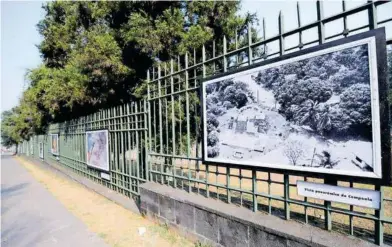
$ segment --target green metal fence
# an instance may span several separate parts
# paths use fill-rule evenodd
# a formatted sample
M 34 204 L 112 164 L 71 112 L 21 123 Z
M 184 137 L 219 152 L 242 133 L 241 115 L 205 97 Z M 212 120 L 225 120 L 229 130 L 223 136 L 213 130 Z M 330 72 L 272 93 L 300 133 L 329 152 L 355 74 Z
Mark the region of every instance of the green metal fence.
M 285 32 L 283 25 L 283 15 L 278 15 L 279 34 L 272 37 L 265 37 L 265 20 L 263 20 L 262 41 L 256 41 L 249 26 L 246 34 L 213 42 L 167 63 L 162 63 L 147 72 L 148 88 L 147 99 L 118 107 L 102 110 L 94 114 L 64 123 L 51 125 L 48 133 L 59 133 L 59 155 L 55 156 L 50 153 L 49 136 L 37 136 L 20 146 L 20 152 L 38 157 L 38 144 L 44 142 L 45 160 L 59 163 L 92 180 L 130 197 L 139 195 L 138 184 L 148 181 L 157 182 L 247 208 L 254 211 L 277 215 L 287 220 L 295 220 L 332 230 L 338 231 L 364 238 L 377 244 L 392 243 L 392 188 L 354 183 L 350 181 L 340 181 L 308 177 L 294 176 L 287 172 L 271 171 L 265 168 L 243 168 L 239 166 L 202 164 L 201 155 L 201 111 L 199 99 L 201 81 L 207 77 L 265 60 L 352 34 L 373 29 L 392 22 L 392 3 L 382 1 L 370 2 L 348 10 L 344 1 L 342 3 L 343 12 L 326 18 L 323 15 L 323 2 L 316 1 L 317 20 L 302 26 L 299 4 L 297 6 L 298 28 Z M 351 187 L 372 189 L 381 191 L 382 204 L 380 210 L 368 209 L 298 196 L 296 186 L 298 180 L 312 181 Z M 85 153 L 85 130 L 109 129 L 110 137 L 110 181 L 101 178 L 100 171 L 87 167 Z M 365 25 L 351 28 L 347 25 L 347 19 L 358 13 L 366 13 L 369 22 Z M 342 24 L 341 32 L 330 36 L 325 36 L 325 27 L 338 19 Z M 390 8 L 391 17 L 383 20 L 377 19 L 377 10 Z M 316 39 L 304 41 L 303 34 L 310 31 L 316 31 L 317 35 Z M 138 156 L 132 158 L 129 153 L 136 150 Z M 392 39 L 388 39 L 386 44 L 392 44 Z M 34 152 L 29 151 L 32 144 Z M 274 44 L 279 49 L 273 50 Z M 297 43 L 293 45 L 295 38 Z
M 24 142 L 21 146 L 21 152 L 34 157 L 39 158 L 39 143 L 42 142 L 44 146 L 44 160 L 51 162 L 56 162 L 69 168 L 75 172 L 112 189 L 129 197 L 134 197 L 139 195 L 139 184 L 145 182 L 148 174 L 146 163 L 146 152 L 145 145 L 147 132 L 146 109 L 146 104 L 141 101 L 137 103 L 132 103 L 108 109 L 102 110 L 96 113 L 67 122 L 58 124 L 51 125 L 49 129 L 49 134 L 59 134 L 59 155 L 53 155 L 50 151 L 50 137 L 46 135 L 34 136 L 29 142 Z M 101 172 L 86 165 L 86 151 L 85 142 L 86 130 L 109 129 L 110 181 L 106 180 L 101 177 Z M 136 157 L 129 155 L 132 150 L 137 152 Z M 32 144 L 34 153 L 29 150 Z
M 267 169 L 257 168 L 241 168 L 230 166 L 201 164 L 200 131 L 200 119 L 201 113 L 198 100 L 200 84 L 204 78 L 288 53 L 363 31 L 373 29 L 392 21 L 392 17 L 379 21 L 376 14 L 379 8 L 391 8 L 387 2 L 370 2 L 350 10 L 346 10 L 346 3 L 342 2 L 343 13 L 324 18 L 322 1 L 316 3 L 317 21 L 302 26 L 299 5 L 297 5 L 298 28 L 285 32 L 283 25 L 283 14 L 278 15 L 279 33 L 272 37 L 265 37 L 265 21 L 263 20 L 263 36 L 261 41 L 255 42 L 250 26 L 245 35 L 206 44 L 199 50 L 195 50 L 167 63 L 162 63 L 146 73 L 149 83 L 148 91 L 149 115 L 149 152 L 151 180 L 193 192 L 250 208 L 254 211 L 263 211 L 279 215 L 286 219 L 300 220 L 308 223 L 324 225 L 327 230 L 341 230 L 353 235 L 369 233 L 374 236 L 375 243 L 382 244 L 384 235 L 387 242 L 391 241 L 392 206 L 391 200 L 386 198 L 385 194 L 392 198 L 391 188 L 383 188 L 372 186 L 355 184 L 348 181 L 325 181 L 316 178 L 294 176 L 284 172 L 270 173 Z M 383 204 L 380 210 L 364 210 L 357 207 L 300 197 L 296 192 L 296 180 L 315 181 L 352 187 L 362 187 L 382 190 Z M 368 24 L 349 29 L 346 21 L 351 15 L 367 12 Z M 325 26 L 337 20 L 341 20 L 343 24 L 341 32 L 330 36 L 325 36 Z M 317 38 L 304 42 L 303 33 L 317 30 Z M 220 41 L 222 50 L 216 50 Z M 293 46 L 293 38 L 297 40 L 297 44 Z M 239 47 L 240 42 L 246 46 Z M 227 48 L 235 47 L 232 51 Z M 272 47 L 278 47 L 275 51 Z M 392 42 L 389 38 L 388 43 Z

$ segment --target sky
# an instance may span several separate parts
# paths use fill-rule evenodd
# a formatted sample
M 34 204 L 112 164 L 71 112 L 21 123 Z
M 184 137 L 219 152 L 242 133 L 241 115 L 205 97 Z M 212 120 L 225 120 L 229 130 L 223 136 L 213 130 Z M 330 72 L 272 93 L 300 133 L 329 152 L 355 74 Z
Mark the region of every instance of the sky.
M 41 38 L 37 30 L 36 25 L 43 17 L 44 13 L 41 7 L 43 2 L 35 1 L 26 2 L 22 1 L 1 1 L 1 111 L 8 110 L 17 105 L 21 93 L 26 86 L 25 74 L 27 70 L 36 67 L 42 62 L 36 45 L 40 43 Z M 284 17 L 284 30 L 290 30 L 297 27 L 296 5 L 296 1 L 256 1 L 244 0 L 242 3 L 242 13 L 251 12 L 256 13 L 260 22 L 256 28 L 261 32 L 261 20 L 265 17 L 266 27 L 266 36 L 269 37 L 277 34 L 278 28 L 278 17 L 280 9 Z M 301 25 L 316 21 L 316 5 L 314 1 L 300 1 L 301 17 Z M 324 4 L 324 15 L 329 16 L 341 12 L 342 8 L 341 1 L 326 1 Z M 363 12 L 348 18 L 347 23 L 349 28 L 354 28 L 366 24 L 367 16 L 367 12 Z M 392 17 L 392 1 L 379 8 L 377 15 L 379 21 Z M 339 20 L 325 26 L 326 37 L 342 30 L 342 21 Z M 309 41 L 317 37 L 317 28 L 303 34 L 303 42 Z M 286 48 L 297 45 L 298 40 L 298 36 L 293 36 L 286 39 Z M 367 2 L 365 1 L 355 0 L 357 1 L 347 1 L 346 8 L 349 9 Z M 386 25 L 387 33 L 387 37 L 392 38 L 392 23 L 390 22 Z M 272 53 L 277 47 L 277 43 L 269 45 Z
M 28 2 L 18 1 L 1 1 L 1 111 L 8 110 L 17 105 L 23 89 L 26 85 L 24 76 L 27 70 L 36 67 L 42 62 L 36 45 L 40 43 L 41 38 L 37 30 L 36 25 L 43 16 L 44 12 L 41 8 L 43 2 L 38 2 L 32 1 Z

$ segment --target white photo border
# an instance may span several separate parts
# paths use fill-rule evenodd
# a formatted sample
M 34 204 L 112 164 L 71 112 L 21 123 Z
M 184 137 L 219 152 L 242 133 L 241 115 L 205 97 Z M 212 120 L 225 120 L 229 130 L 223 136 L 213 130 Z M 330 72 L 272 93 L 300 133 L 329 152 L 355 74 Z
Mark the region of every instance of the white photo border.
M 381 146 L 380 106 L 379 101 L 377 59 L 376 40 L 375 36 L 368 37 L 312 52 L 268 64 L 258 66 L 250 69 L 225 76 L 205 81 L 202 85 L 202 100 L 203 128 L 203 161 L 211 163 L 241 165 L 267 168 L 283 170 L 300 171 L 337 175 L 351 176 L 378 179 L 383 179 L 382 169 Z M 342 170 L 334 170 L 325 168 L 295 167 L 290 165 L 261 163 L 249 161 L 242 161 L 214 158 L 209 158 L 207 154 L 207 133 L 206 98 L 206 86 L 209 84 L 233 78 L 244 75 L 253 73 L 262 69 L 266 69 L 279 66 L 285 64 L 302 60 L 354 47 L 367 44 L 368 45 L 369 73 L 371 92 L 372 124 L 372 145 L 374 172 L 368 172 L 364 171 L 358 172 L 353 172 Z
M 103 130 L 102 129 L 100 130 L 94 130 L 86 131 L 85 134 L 85 143 L 86 151 L 85 149 L 86 164 L 89 168 L 90 167 L 100 170 L 109 172 L 110 171 L 109 156 L 109 132 L 107 129 Z M 105 150 L 107 155 L 106 156 L 106 166 L 104 167 L 100 167 L 89 164 L 87 160 L 88 144 L 88 134 L 91 133 L 96 133 L 99 132 L 105 132 L 107 138 L 106 139 L 106 150 Z

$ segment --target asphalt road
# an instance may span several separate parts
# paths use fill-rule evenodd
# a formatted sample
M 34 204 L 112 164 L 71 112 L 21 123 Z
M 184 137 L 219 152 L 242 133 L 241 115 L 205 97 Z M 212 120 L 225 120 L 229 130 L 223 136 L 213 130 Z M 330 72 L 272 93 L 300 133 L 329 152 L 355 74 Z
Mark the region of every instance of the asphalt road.
M 2 199 L 1 204 L 1 246 L 6 247 L 27 247 L 40 246 L 38 247 L 60 246 L 107 247 L 103 240 L 94 233 L 88 230 L 86 225 L 70 212 L 38 182 L 14 159 L 8 155 L 1 155 L 1 195 Z

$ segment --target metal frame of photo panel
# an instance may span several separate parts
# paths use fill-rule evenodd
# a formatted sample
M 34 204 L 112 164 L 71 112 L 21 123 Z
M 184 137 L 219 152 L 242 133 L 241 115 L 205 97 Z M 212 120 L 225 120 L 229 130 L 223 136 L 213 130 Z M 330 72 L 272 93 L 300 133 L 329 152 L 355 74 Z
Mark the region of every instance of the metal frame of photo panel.
M 59 134 L 50 134 L 50 152 L 54 155 L 59 155 Z M 53 140 L 53 136 L 57 136 L 57 153 L 53 152 L 52 146 Z
M 110 137 L 109 135 L 110 133 L 108 129 L 92 129 L 90 130 L 86 130 L 85 135 L 85 145 L 86 149 L 85 153 L 86 157 L 86 164 L 88 167 L 96 169 L 102 171 L 109 172 L 110 170 L 110 166 L 109 149 L 110 142 L 109 141 Z M 93 132 L 103 132 L 101 131 L 105 131 L 107 135 L 107 141 L 106 139 L 107 145 L 106 149 L 107 157 L 107 165 L 106 169 L 101 167 L 94 166 L 88 163 L 87 158 L 87 154 L 88 150 L 87 149 L 88 145 L 87 140 L 87 134 Z
M 312 47 L 253 64 L 249 66 L 206 78 L 202 82 L 200 97 L 201 98 L 203 138 L 202 149 L 202 159 L 205 164 L 216 164 L 242 168 L 246 167 L 251 168 L 257 167 L 257 170 L 273 172 L 284 172 L 289 174 L 303 176 L 310 176 L 335 180 L 343 180 L 382 185 L 389 185 L 392 183 L 391 160 L 391 146 L 387 74 L 387 61 L 385 27 L 383 27 Z M 373 162 L 376 167 L 375 172 L 352 172 L 335 170 L 324 168 L 293 167 L 289 165 L 258 164 L 243 163 L 236 161 L 225 160 L 207 157 L 207 146 L 206 112 L 204 100 L 205 98 L 205 88 L 207 84 L 235 77 L 236 75 L 252 73 L 262 68 L 266 68 L 275 67 L 287 63 L 325 54 L 336 51 L 350 48 L 364 44 L 368 44 L 369 59 L 370 87 L 371 87 L 372 127 Z

